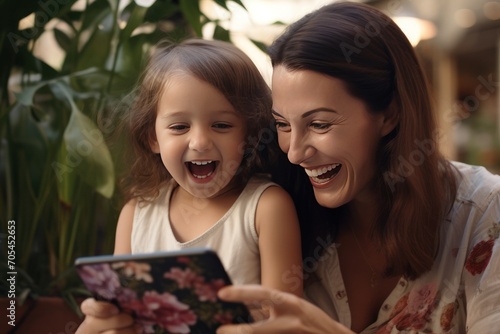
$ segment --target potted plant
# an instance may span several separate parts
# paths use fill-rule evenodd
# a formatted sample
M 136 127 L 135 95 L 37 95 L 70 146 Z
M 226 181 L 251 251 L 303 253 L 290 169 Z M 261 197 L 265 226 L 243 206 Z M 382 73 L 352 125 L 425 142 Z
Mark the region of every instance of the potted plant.
M 0 89 L 0 244 L 2 249 L 0 267 L 2 275 L 7 274 L 0 284 L 6 307 L 16 298 L 15 324 L 30 322 L 28 313 L 20 309 L 23 305 L 49 297 L 62 298 L 78 313 L 78 297 L 85 297 L 87 293 L 74 271 L 73 262 L 76 257 L 112 253 L 115 227 L 121 203 L 120 193 L 116 186 L 121 171 L 119 141 L 111 141 L 122 114 L 117 105 L 127 105 L 126 98 L 135 84 L 149 48 L 162 38 L 167 37 L 174 41 L 190 36 L 202 36 L 202 26 L 210 22 L 215 23 L 214 38 L 229 40 L 229 32 L 207 17 L 200 9 L 199 0 L 46 0 L 1 0 L 0 5 L 1 21 L 0 40 Z M 61 66 L 50 65 L 36 54 L 36 45 L 48 35 L 53 36 L 62 54 Z M 232 1 L 243 6 L 239 0 L 215 0 L 217 4 L 227 9 L 227 2 Z M 32 18 L 31 26 L 24 28 L 19 23 L 28 16 Z M 67 328 L 53 328 L 53 332 L 67 332 Z

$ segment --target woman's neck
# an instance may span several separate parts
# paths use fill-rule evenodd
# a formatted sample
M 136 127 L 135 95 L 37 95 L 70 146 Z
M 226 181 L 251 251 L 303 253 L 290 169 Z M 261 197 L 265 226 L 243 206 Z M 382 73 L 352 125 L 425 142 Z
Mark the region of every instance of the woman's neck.
M 351 228 L 355 230 L 360 234 L 367 236 L 370 235 L 373 229 L 377 223 L 377 219 L 379 215 L 380 203 L 374 197 L 370 199 L 356 200 L 351 201 L 347 206 L 348 209 L 347 214 L 347 222 Z

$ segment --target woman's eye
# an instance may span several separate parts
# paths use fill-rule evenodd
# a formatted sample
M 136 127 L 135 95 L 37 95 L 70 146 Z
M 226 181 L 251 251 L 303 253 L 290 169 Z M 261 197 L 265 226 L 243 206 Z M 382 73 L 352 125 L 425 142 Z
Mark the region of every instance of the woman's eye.
M 331 124 L 329 123 L 318 123 L 314 122 L 316 123 L 311 123 L 310 125 L 313 129 L 320 130 L 325 130 L 329 128 L 330 128 Z
M 277 120 L 275 120 L 275 127 L 278 129 L 284 130 L 288 128 L 289 128 L 289 124 L 288 123 Z

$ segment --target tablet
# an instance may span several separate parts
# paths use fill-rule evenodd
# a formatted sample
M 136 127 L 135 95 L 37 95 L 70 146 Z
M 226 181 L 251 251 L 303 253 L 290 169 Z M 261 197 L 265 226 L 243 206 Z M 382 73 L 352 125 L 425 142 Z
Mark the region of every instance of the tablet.
M 201 248 L 180 251 L 125 255 L 105 255 L 79 258 L 75 260 L 76 270 L 86 287 L 97 300 L 104 300 L 115 304 L 123 311 L 132 315 L 137 323 L 142 325 L 145 333 L 194 333 L 201 334 L 214 333 L 220 325 L 228 323 L 242 323 L 251 322 L 251 315 L 244 304 L 221 301 L 217 296 L 217 290 L 232 283 L 218 256 L 213 250 Z

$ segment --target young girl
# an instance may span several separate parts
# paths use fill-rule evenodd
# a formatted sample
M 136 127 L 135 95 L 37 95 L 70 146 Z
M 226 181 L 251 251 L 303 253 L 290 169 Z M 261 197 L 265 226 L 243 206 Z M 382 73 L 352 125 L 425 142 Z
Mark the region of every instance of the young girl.
M 301 263 L 300 236 L 296 212 L 288 193 L 268 180 L 264 173 L 273 156 L 271 107 L 272 103 L 269 88 L 250 59 L 235 46 L 221 41 L 188 40 L 177 45 L 162 43 L 157 46 L 143 75 L 135 103 L 130 114 L 130 134 L 136 157 L 132 166 L 127 189 L 130 199 L 121 212 L 116 230 L 115 254 L 140 253 L 208 246 L 217 252 L 234 284 L 260 284 L 302 296 Z M 78 332 L 92 333 L 117 328 L 129 327 L 131 320 L 123 321 L 124 313 L 109 318 L 95 310 L 102 306 L 92 300 L 87 300 L 82 308 L 87 317 Z

